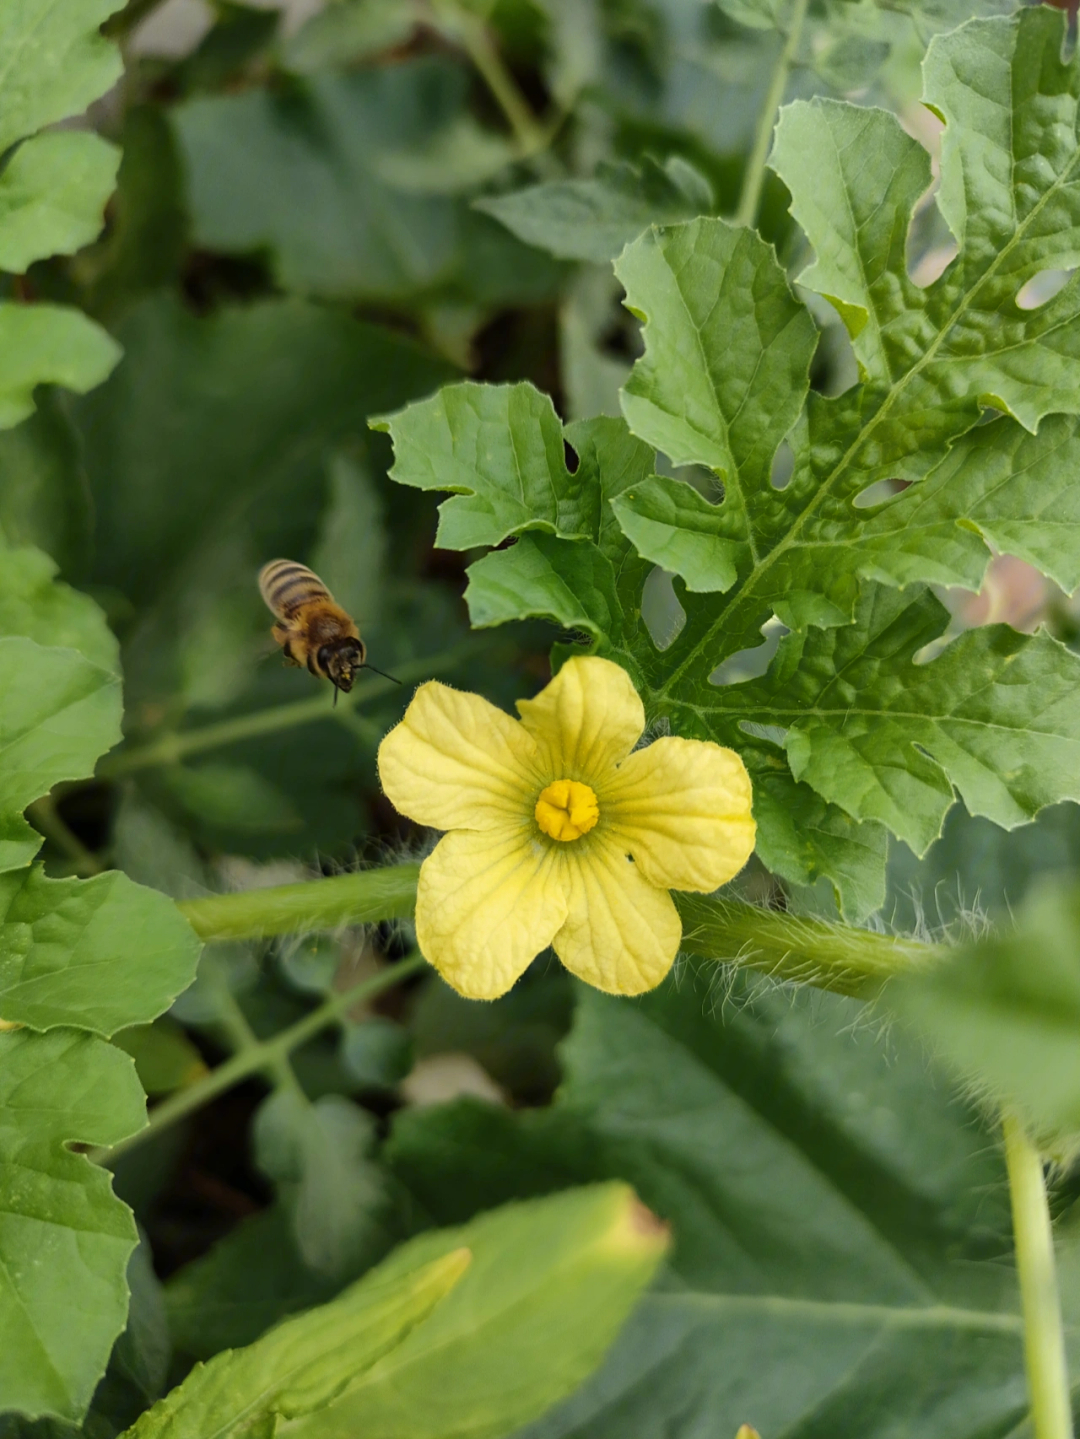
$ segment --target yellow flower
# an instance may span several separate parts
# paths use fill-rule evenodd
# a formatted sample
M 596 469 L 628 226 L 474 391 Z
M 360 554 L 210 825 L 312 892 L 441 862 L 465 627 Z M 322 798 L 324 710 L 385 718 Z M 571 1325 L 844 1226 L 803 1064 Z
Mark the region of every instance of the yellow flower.
M 418 689 L 401 723 L 381 742 L 378 765 L 384 790 L 401 814 L 446 833 L 420 870 L 416 915 L 419 949 L 453 987 L 468 998 L 495 998 L 509 990 L 535 956 L 550 944 L 568 970 L 603 991 L 631 996 L 654 988 L 669 971 L 681 941 L 681 921 L 668 889 L 712 891 L 736 875 L 753 851 L 750 780 L 739 755 L 714 743 L 667 737 L 634 751 L 646 723 L 642 703 L 626 671 L 608 660 L 587 657 L 570 659 L 537 698 L 518 702 L 520 723 L 479 696 L 429 681 Z

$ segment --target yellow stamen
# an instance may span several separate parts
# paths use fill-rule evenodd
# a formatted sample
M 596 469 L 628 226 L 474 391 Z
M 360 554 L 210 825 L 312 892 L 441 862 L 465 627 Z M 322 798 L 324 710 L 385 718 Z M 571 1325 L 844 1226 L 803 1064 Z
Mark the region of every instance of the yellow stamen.
M 536 821 L 545 834 L 558 841 L 571 841 L 579 838 L 595 826 L 599 817 L 599 807 L 595 793 L 587 784 L 562 778 L 547 786 L 538 797 L 534 812 Z

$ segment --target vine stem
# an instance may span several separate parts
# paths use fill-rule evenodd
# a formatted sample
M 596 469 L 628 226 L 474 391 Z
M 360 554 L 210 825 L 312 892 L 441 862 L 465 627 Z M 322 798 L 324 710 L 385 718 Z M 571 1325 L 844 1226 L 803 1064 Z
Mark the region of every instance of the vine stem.
M 420 954 L 414 953 L 378 974 L 330 997 L 295 1024 L 266 1040 L 247 1039 L 234 1055 L 201 1080 L 175 1093 L 151 1110 L 147 1127 L 107 1149 L 92 1151 L 89 1157 L 100 1163 L 108 1163 L 194 1112 L 214 1098 L 260 1071 L 280 1082 L 291 1052 L 339 1019 L 356 1004 L 370 999 L 424 968 L 427 963 Z
M 171 733 L 142 745 L 132 747 L 101 760 L 96 771 L 100 777 L 116 778 L 141 769 L 179 762 L 189 756 L 226 745 L 278 732 L 314 721 L 331 720 L 347 724 L 356 718 L 355 709 L 399 688 L 392 681 L 376 678 L 344 700 L 335 711 L 331 697 L 323 693 L 307 699 L 276 706 L 190 730 Z M 400 666 L 398 679 L 405 684 L 451 668 L 460 661 L 488 647 L 470 643 Z
M 414 909 L 419 865 L 406 864 L 284 885 L 211 896 L 178 902 L 178 907 L 202 940 L 252 939 L 297 932 L 329 931 L 339 927 L 408 917 Z
M 756 220 L 764 181 L 764 173 L 779 109 L 782 103 L 788 79 L 800 41 L 808 6 L 808 0 L 793 0 L 790 22 L 784 45 L 776 63 L 759 117 L 752 149 L 748 160 L 735 219 L 737 225 L 753 226 Z
M 471 13 L 456 0 L 432 0 L 432 7 L 450 26 L 501 110 L 515 138 L 522 159 L 544 150 L 550 142 L 550 130 L 538 121 L 493 41 L 489 29 L 480 17 Z
M 1002 1120 L 1013 1221 L 1016 1258 L 1023 1312 L 1025 1357 L 1035 1439 L 1074 1439 L 1062 1317 L 1057 1284 L 1052 1229 L 1041 1158 L 1018 1117 L 1006 1110 Z

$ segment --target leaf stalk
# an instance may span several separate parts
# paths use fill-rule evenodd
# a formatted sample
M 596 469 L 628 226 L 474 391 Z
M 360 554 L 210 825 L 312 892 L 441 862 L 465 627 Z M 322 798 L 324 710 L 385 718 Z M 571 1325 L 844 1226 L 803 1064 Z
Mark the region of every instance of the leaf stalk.
M 773 71 L 757 125 L 753 145 L 747 163 L 735 219 L 736 225 L 753 226 L 756 222 L 764 180 L 764 174 L 779 109 L 781 105 L 800 40 L 808 6 L 808 0 L 794 0 L 786 39 Z
M 291 1052 L 338 1020 L 357 1004 L 367 1001 L 424 968 L 427 963 L 420 954 L 414 953 L 387 969 L 329 998 L 303 1018 L 271 1038 L 247 1044 L 203 1079 L 173 1094 L 152 1110 L 146 1127 L 108 1149 L 92 1151 L 90 1157 L 98 1163 L 109 1163 L 202 1107 L 218 1096 L 255 1074 L 265 1072 L 272 1079 L 279 1078 Z
M 306 699 L 264 709 L 190 730 L 170 733 L 144 744 L 125 749 L 102 760 L 96 770 L 100 777 L 117 778 L 142 769 L 181 762 L 190 756 L 321 720 L 335 721 L 351 728 L 356 717 L 353 711 L 399 688 L 386 679 L 374 679 L 346 698 L 335 711 L 331 697 L 324 693 Z M 403 683 L 409 683 L 451 668 L 460 661 L 477 653 L 479 647 L 474 644 L 463 644 L 434 655 L 399 665 L 399 677 Z
M 1061 1309 L 1057 1283 L 1052 1229 L 1041 1157 L 1017 1116 L 1006 1110 L 1002 1122 L 1013 1219 L 1016 1260 L 1023 1312 L 1025 1358 L 1035 1439 L 1073 1439 L 1072 1414 Z

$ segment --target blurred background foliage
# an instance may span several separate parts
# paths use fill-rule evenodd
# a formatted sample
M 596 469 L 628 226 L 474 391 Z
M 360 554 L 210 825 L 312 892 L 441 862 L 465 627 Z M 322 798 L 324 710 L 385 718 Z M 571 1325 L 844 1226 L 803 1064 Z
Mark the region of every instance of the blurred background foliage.
M 124 349 L 112 378 L 82 398 L 42 389 L 34 416 L 0 437 L 0 526 L 9 544 L 36 544 L 103 606 L 123 648 L 127 740 L 90 783 L 66 787 L 40 815 L 53 875 L 114 867 L 180 898 L 423 852 L 377 791 L 374 751 L 418 680 L 435 675 L 506 705 L 544 682 L 553 632 L 541 624 L 470 634 L 461 597 L 468 556 L 434 550 L 435 498 L 388 482 L 389 443 L 366 422 L 457 377 L 535 381 L 566 418 L 618 411 L 617 390 L 640 348 L 609 260 L 650 221 L 736 211 L 745 161 L 784 34 L 786 0 L 298 0 L 284 4 L 134 0 L 109 23 L 125 54 L 125 77 L 86 119 L 124 152 L 104 238 L 74 256 L 38 263 L 13 283 L 21 296 L 72 302 L 103 323 Z M 675 1259 L 595 1384 L 529 1436 L 732 1433 L 745 1417 L 769 1433 L 892 1433 L 885 1416 L 907 1413 L 919 1434 L 1004 1434 L 1026 1406 L 1016 1334 L 908 1328 L 888 1315 L 931 1300 L 993 1311 L 1008 1298 L 1008 1216 L 999 1161 L 976 1109 L 929 1074 L 922 1051 L 861 1021 L 856 1005 L 827 996 L 792 995 L 690 969 L 638 1005 L 582 994 L 544 957 L 503 1001 L 471 1006 L 430 975 L 381 997 L 293 1054 L 301 1094 L 253 1080 L 119 1158 L 116 1181 L 146 1236 L 132 1266 L 133 1309 L 85 1431 L 110 1436 L 199 1358 L 253 1339 L 278 1317 L 329 1298 L 406 1236 L 518 1197 L 621 1176 L 675 1228 Z M 183 1090 L 248 1035 L 272 1035 L 406 949 L 409 935 L 391 929 L 208 948 L 198 981 L 162 1022 L 121 1036 L 151 1096 Z M 913 932 L 969 932 L 1018 903 L 1035 877 L 1079 867 L 1080 821 L 1068 805 L 1009 835 L 957 808 L 923 862 L 896 844 L 883 923 Z M 972 13 L 954 0 L 813 0 L 787 95 L 833 94 L 893 109 L 930 146 L 937 123 L 916 104 L 927 39 Z M 259 565 L 279 554 L 310 563 L 359 620 L 374 663 L 408 682 L 402 689 L 369 675 L 334 711 L 323 687 L 281 664 L 254 581 Z M 1071 603 L 1014 561 L 994 569 L 986 595 L 948 597 L 958 626 L 994 618 L 1076 634 Z M 823 313 L 815 386 L 835 393 L 853 380 L 851 350 L 834 315 Z M 760 228 L 792 267 L 802 254 L 782 184 L 767 176 Z M 949 241 L 931 205 L 916 217 L 909 243 L 912 272 L 938 271 Z M 751 896 L 806 909 L 828 908 L 823 893 L 787 893 L 758 867 L 741 881 Z M 644 601 L 654 633 L 671 624 L 671 591 L 658 571 Z M 0 1436 L 62 1430 L 0 1418 Z

